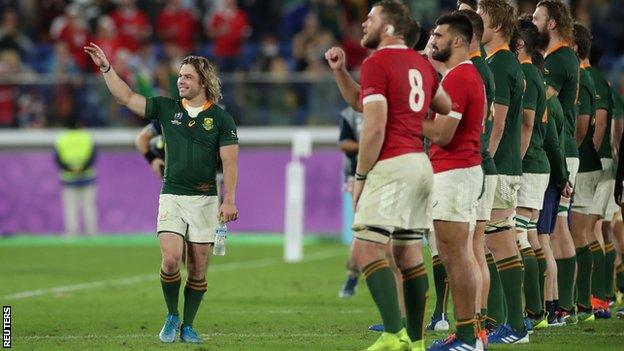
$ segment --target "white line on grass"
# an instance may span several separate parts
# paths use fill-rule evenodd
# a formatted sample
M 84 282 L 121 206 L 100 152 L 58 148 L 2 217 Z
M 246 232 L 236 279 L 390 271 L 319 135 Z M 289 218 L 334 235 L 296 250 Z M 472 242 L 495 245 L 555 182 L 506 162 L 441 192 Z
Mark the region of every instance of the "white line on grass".
M 284 338 L 314 338 L 337 337 L 344 337 L 344 334 L 336 333 L 300 333 L 288 334 L 266 333 L 209 333 L 200 335 L 205 338 L 220 337 L 230 337 L 253 338 L 273 338 L 277 337 Z M 137 334 L 115 335 L 97 335 L 89 334 L 87 335 L 35 335 L 21 336 L 15 335 L 14 338 L 18 340 L 20 339 L 29 340 L 48 340 L 52 339 L 59 340 L 71 339 L 75 340 L 92 339 L 130 339 L 153 338 L 157 336 L 157 334 Z
M 135 284 L 158 279 L 158 274 L 148 274 L 131 277 L 91 282 L 26 291 L 9 294 L 2 296 L 2 299 L 18 300 L 28 298 L 52 294 L 56 294 L 96 288 Z M 209 268 L 209 273 L 215 273 L 238 270 L 248 268 L 257 268 L 282 264 L 283 260 L 276 258 L 266 258 L 257 260 L 227 263 L 213 266 Z M 345 249 L 333 249 L 309 254 L 304 257 L 303 263 L 308 262 L 321 260 L 347 253 Z

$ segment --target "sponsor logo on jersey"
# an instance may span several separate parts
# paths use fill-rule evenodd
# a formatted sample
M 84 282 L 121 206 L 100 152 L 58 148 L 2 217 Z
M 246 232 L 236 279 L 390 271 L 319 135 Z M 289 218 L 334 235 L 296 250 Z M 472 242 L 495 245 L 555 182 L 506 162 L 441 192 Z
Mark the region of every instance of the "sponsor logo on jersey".
M 172 124 L 176 125 L 180 125 L 182 123 L 181 120 L 183 116 L 183 114 L 182 112 L 178 112 L 173 115 L 173 119 L 171 121 Z
M 209 117 L 205 117 L 202 124 L 204 129 L 208 131 L 212 129 L 214 125 L 213 118 Z

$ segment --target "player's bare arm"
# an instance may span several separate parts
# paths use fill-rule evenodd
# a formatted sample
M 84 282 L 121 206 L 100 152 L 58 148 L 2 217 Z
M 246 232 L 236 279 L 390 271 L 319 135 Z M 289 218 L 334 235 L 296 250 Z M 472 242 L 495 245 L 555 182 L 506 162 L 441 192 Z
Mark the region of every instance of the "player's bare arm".
M 523 109 L 523 119 L 521 133 L 521 157 L 524 158 L 528 149 L 530 142 L 532 134 L 535 117 L 535 111 L 530 109 Z
M 110 63 L 102 49 L 94 43 L 90 43 L 89 45 L 84 47 L 84 51 L 89 54 L 94 63 L 99 67 L 103 74 L 107 87 L 115 99 L 118 103 L 127 107 L 134 113 L 142 117 L 145 116 L 146 101 L 145 97 L 132 91 L 128 85 L 120 78 L 112 67 Z
M 224 188 L 225 188 L 223 200 L 219 210 L 219 216 L 224 222 L 235 221 L 238 217 L 238 211 L 235 205 L 235 195 L 238 173 L 238 165 L 237 167 L 239 149 L 239 145 L 227 145 L 219 147 L 219 153 L 223 166 Z
M 597 109 L 595 113 L 595 129 L 593 137 L 593 143 L 596 151 L 600 149 L 603 142 L 608 120 L 608 111 L 604 109 Z
M 364 185 L 364 179 L 358 179 L 362 176 L 366 176 L 373 167 L 379 156 L 384 140 L 388 109 L 386 101 L 374 101 L 364 104 L 363 115 L 363 124 L 360 139 L 359 150 L 356 174 L 356 181 L 354 185 L 353 198 L 354 208 L 356 208 L 358 200 Z
M 624 129 L 624 119 L 612 119 L 612 141 L 611 139 L 612 146 L 612 155 L 615 163 L 619 160 L 619 154 L 620 150 L 619 148 Z
M 491 155 L 495 155 L 503 135 L 507 113 L 508 111 L 508 106 L 500 104 L 495 103 L 494 105 L 493 114 L 492 119 L 493 117 L 492 129 L 488 151 Z
M 354 140 L 350 139 L 345 139 L 347 140 L 344 140 L 339 143 L 339 147 L 342 152 L 349 153 L 354 153 L 358 152 L 359 146 L 358 142 Z
M 343 98 L 352 108 L 358 112 L 362 112 L 363 110 L 359 96 L 360 86 L 352 77 L 346 68 L 346 55 L 343 49 L 337 47 L 333 47 L 325 52 L 325 57 L 329 65 L 332 70 L 340 92 Z
M 452 102 L 450 97 L 444 90 L 441 85 L 437 91 L 431 103 L 431 109 L 435 112 L 442 115 L 448 115 L 451 111 L 452 106 Z
M 144 156 L 149 150 L 149 144 L 152 137 L 154 136 L 149 124 L 141 129 L 135 138 L 135 145 L 138 151 Z M 153 172 L 157 177 L 162 178 L 162 169 L 164 169 L 164 161 L 161 157 L 156 157 L 150 161 L 150 165 Z
M 558 91 L 554 88 L 552 86 L 548 85 L 546 91 L 546 98 L 548 99 L 554 96 L 556 96 L 558 95 Z
M 580 146 L 588 130 L 590 122 L 590 116 L 586 114 L 579 114 L 577 118 L 576 140 L 576 141 L 577 146 Z
M 440 146 L 445 146 L 451 141 L 459 124 L 460 120 L 446 115 L 437 114 L 436 118 L 432 120 L 428 119 L 423 122 L 423 135 L 434 143 Z

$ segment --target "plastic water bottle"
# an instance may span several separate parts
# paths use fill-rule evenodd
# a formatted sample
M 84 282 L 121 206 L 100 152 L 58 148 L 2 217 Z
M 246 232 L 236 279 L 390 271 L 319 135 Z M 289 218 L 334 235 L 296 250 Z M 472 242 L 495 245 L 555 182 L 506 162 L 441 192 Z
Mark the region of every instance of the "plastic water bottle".
M 215 233 L 214 243 L 213 250 L 213 255 L 220 256 L 224 256 L 226 252 L 227 229 L 225 222 L 216 228 Z

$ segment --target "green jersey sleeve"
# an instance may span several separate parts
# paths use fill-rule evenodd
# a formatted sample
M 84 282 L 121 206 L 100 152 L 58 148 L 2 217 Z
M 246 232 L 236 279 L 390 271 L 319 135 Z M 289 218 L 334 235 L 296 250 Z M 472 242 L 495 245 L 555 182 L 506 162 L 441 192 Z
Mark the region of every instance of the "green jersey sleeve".
M 612 104 L 613 108 L 612 113 L 613 119 L 624 119 L 624 102 L 620 93 L 614 87 L 610 87 L 611 91 L 612 100 Z
M 591 117 L 593 117 L 595 111 L 592 107 L 592 93 L 590 87 L 586 84 L 582 84 L 586 82 L 582 82 L 581 86 L 579 90 L 578 105 L 578 115 L 588 115 Z
M 534 80 L 530 79 L 529 80 L 527 76 L 525 89 L 523 99 L 523 109 L 527 109 L 535 111 L 536 109 L 538 97 L 539 88 Z M 525 74 L 526 76 L 526 71 Z
M 489 67 L 493 75 L 494 79 L 495 92 L 494 95 L 494 103 L 502 105 L 509 106 L 510 104 L 512 82 L 510 82 L 510 78 L 506 70 L 501 61 L 494 60 L 490 62 Z
M 219 146 L 222 146 L 238 144 L 238 137 L 236 125 L 232 116 L 224 112 L 222 115 L 222 123 L 219 130 Z
M 595 109 L 603 109 L 609 111 L 611 108 L 611 101 L 610 94 L 611 96 L 610 88 L 607 82 L 597 68 L 592 67 L 592 77 L 594 81 L 595 89 Z
M 560 91 L 567 78 L 566 79 L 567 72 L 566 74 L 565 66 L 561 64 L 555 60 L 549 60 L 545 62 L 545 74 L 544 78 L 547 85 L 552 87 L 558 92 Z

